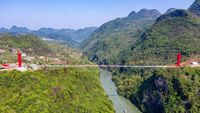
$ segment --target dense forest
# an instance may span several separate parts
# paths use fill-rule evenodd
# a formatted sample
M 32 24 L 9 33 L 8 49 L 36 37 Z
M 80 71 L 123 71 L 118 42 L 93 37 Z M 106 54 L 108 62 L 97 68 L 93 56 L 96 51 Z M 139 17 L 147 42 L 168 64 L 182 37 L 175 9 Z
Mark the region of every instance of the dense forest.
M 176 59 L 176 55 L 179 51 L 182 54 L 184 59 L 198 58 L 200 55 L 199 51 L 200 35 L 199 31 L 200 27 L 200 18 L 194 15 L 190 12 L 186 10 L 175 10 L 174 12 L 163 15 L 157 19 L 156 23 L 149 30 L 143 34 L 138 42 L 134 44 L 128 49 L 122 52 L 118 57 L 126 59 L 125 63 L 130 64 L 132 63 L 137 64 L 171 64 L 175 63 Z
M 93 32 L 89 38 L 83 41 L 80 47 L 85 54 L 87 55 L 90 60 L 99 64 L 107 64 L 107 63 L 111 64 L 115 64 L 118 59 L 119 53 L 125 50 L 131 45 L 136 42 L 136 41 L 142 33 L 152 25 L 161 14 L 156 10 L 151 10 L 143 9 L 136 13 L 135 11 L 134 11 L 130 13 L 127 17 L 121 18 L 116 19 L 108 22 L 99 27 L 98 29 Z
M 114 113 L 113 109 L 112 104 L 108 99 L 103 90 L 100 84 L 98 75 L 99 71 L 95 68 L 84 68 L 80 69 L 74 68 L 66 68 L 64 69 L 47 69 L 30 72 L 29 71 L 25 72 L 12 71 L 10 72 L 0 72 L 0 83 L 0 112 L 6 113 L 15 112 L 19 113 L 26 112 L 36 113 L 40 112 L 63 113 Z
M 138 106 L 142 112 L 147 113 L 199 113 L 200 105 L 200 70 L 199 68 L 195 68 L 183 67 L 185 68 L 165 69 L 136 69 L 131 73 L 133 74 L 128 74 L 114 75 L 113 80 L 116 84 L 118 88 L 118 93 L 130 99 L 134 104 Z
M 131 100 L 142 112 L 149 113 L 198 113 L 200 108 L 199 102 L 200 98 L 199 88 L 200 86 L 200 80 L 199 76 L 200 69 L 196 68 L 184 67 L 185 68 L 153 69 L 143 69 L 121 68 L 114 71 L 114 75 L 113 79 L 117 85 L 119 94 L 120 94 Z M 154 25 L 150 27 L 151 28 L 141 35 L 140 39 L 126 50 L 120 53 L 118 63 L 125 64 L 149 64 L 153 65 L 164 64 L 162 65 L 170 64 L 174 64 L 176 61 L 176 53 L 180 52 L 183 57 L 182 61 L 190 59 L 196 59 L 200 57 L 199 48 L 200 36 L 199 32 L 200 26 L 200 18 L 198 14 L 200 4 L 199 0 L 196 0 L 192 6 L 187 10 L 175 10 L 168 12 L 157 19 Z

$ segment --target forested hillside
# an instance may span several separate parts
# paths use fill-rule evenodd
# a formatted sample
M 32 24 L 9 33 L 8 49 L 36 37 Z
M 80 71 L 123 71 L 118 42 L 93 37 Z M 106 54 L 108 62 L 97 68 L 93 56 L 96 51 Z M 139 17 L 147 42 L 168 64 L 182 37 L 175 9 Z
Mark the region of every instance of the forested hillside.
M 34 54 L 39 55 L 47 55 L 52 53 L 50 52 L 52 52 L 50 48 L 43 40 L 38 37 L 31 35 L 23 35 L 15 36 L 7 34 L 2 34 L 4 35 L 0 36 L 0 48 L 3 49 L 10 50 L 8 49 L 14 48 L 18 48 L 22 50 L 26 53 Z
M 156 10 L 147 10 L 143 9 L 137 13 L 135 12 L 130 13 L 128 17 L 123 18 L 119 18 L 115 20 L 106 23 L 99 28 L 93 33 L 89 39 L 85 41 L 81 47 L 83 51 L 88 57 L 92 61 L 101 64 L 149 64 L 153 65 L 164 64 L 174 64 L 176 60 L 176 55 L 179 51 L 183 56 L 183 60 L 187 60 L 191 58 L 198 58 L 200 55 L 199 51 L 200 35 L 199 31 L 200 27 L 200 22 L 199 11 L 200 4 L 198 0 L 196 0 L 192 6 L 187 10 L 182 10 L 171 8 L 166 13 L 161 16 Z
M 160 16 L 161 14 L 156 10 L 151 10 L 143 9 L 138 12 L 131 12 L 128 17 L 120 18 L 111 21 L 104 24 L 100 27 L 86 40 L 82 43 L 81 48 L 86 55 L 88 56 L 91 61 L 101 64 L 106 64 L 108 63 L 113 64 L 118 60 L 117 55 L 118 57 L 119 53 L 125 50 L 139 38 L 141 34 L 155 22 L 156 18 Z
M 125 68 L 113 69 L 113 79 L 117 85 L 119 94 L 131 100 L 133 104 L 137 105 L 140 110 L 145 113 L 199 113 L 200 107 L 199 103 L 200 97 L 199 89 L 200 85 L 200 68 L 195 68 L 186 67 L 182 68 L 175 68 L 163 69 L 145 68 L 141 69 L 131 68 Z M 150 27 L 146 32 L 142 34 L 140 38 L 126 50 L 120 53 L 118 57 L 119 59 L 116 63 L 122 64 L 157 65 L 165 65 L 174 64 L 176 61 L 176 55 L 179 51 L 183 57 L 182 61 L 190 59 L 194 59 L 199 58 L 200 54 L 199 50 L 200 42 L 200 19 L 199 14 L 200 10 L 200 1 L 196 0 L 192 6 L 187 10 L 175 10 L 169 11 L 157 19 L 155 24 Z
M 108 99 L 103 90 L 100 84 L 98 74 L 98 69 L 94 68 L 84 68 L 80 69 L 74 68 L 67 68 L 65 69 L 56 69 L 52 70 L 46 69 L 41 70 L 32 72 L 26 71 L 28 72 L 20 72 L 16 71 L 8 72 L 0 72 L 0 97 L 1 95 L 0 102 L 0 113 L 23 113 L 25 112 L 30 113 L 46 112 L 53 113 L 101 113 L 99 112 L 106 113 L 114 113 L 113 109 L 112 104 Z
M 0 52 L 0 63 L 4 62 L 2 61 L 7 61 L 7 63 L 13 63 L 17 61 L 16 56 L 17 50 L 19 50 L 27 56 L 25 57 L 33 57 L 36 59 L 33 61 L 31 61 L 32 63 L 36 62 L 45 63 L 54 63 L 51 61 L 55 59 L 59 60 L 60 63 L 67 64 L 65 63 L 72 64 L 82 64 L 87 63 L 88 65 L 89 61 L 85 58 L 83 57 L 82 53 L 77 50 L 71 48 L 65 44 L 63 44 L 51 41 L 45 41 L 38 37 L 33 35 L 18 35 L 16 36 L 8 34 L 2 34 L 0 37 L 0 50 L 3 52 Z M 40 58 L 38 57 L 45 57 L 49 59 L 51 59 L 47 62 L 41 62 Z M 25 58 L 24 61 L 26 61 Z M 30 61 L 27 62 L 31 63 L 30 62 Z
M 147 32 L 143 34 L 136 44 L 133 44 L 128 50 L 121 52 L 120 56 L 117 57 L 123 58 L 127 61 L 124 61 L 128 64 L 171 64 L 175 63 L 176 59 L 176 55 L 179 51 L 182 54 L 184 59 L 193 58 L 197 58 L 200 54 L 199 50 L 200 36 L 199 30 L 200 32 L 200 18 L 189 11 L 185 10 L 176 10 L 176 11 L 169 13 L 165 14 L 158 18 L 156 22 Z
M 147 113 L 199 113 L 200 105 L 200 69 L 198 68 L 182 68 L 178 69 L 173 69 L 134 69 L 134 71 L 131 75 L 127 76 L 126 74 L 122 74 L 117 76 L 114 76 L 113 79 L 117 85 L 119 94 L 120 94 L 130 99 L 134 104 L 138 106 L 142 112 Z

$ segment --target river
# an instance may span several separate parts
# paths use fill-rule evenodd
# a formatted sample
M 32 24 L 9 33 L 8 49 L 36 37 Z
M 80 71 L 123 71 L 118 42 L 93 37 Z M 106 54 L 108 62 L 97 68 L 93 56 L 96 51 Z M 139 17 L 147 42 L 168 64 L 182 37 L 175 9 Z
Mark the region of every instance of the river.
M 100 81 L 102 85 L 102 86 L 106 93 L 109 97 L 113 104 L 114 108 L 116 112 L 117 113 L 124 113 L 125 108 L 127 112 L 128 113 L 141 113 L 129 100 L 124 98 L 124 97 L 118 95 L 117 90 L 117 88 L 112 80 L 112 76 L 111 73 L 105 70 L 100 69 Z

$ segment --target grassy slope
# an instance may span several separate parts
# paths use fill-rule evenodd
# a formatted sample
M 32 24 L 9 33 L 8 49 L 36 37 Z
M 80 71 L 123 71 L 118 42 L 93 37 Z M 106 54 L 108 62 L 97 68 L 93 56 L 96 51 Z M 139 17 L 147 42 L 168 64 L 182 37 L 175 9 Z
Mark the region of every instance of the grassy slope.
M 15 112 L 19 113 L 24 112 L 30 112 L 35 113 L 42 112 L 65 113 L 63 112 L 70 113 L 93 113 L 97 112 L 108 113 L 113 113 L 114 111 L 111 103 L 105 95 L 101 86 L 99 82 L 98 74 L 98 70 L 95 68 L 80 69 L 72 68 L 68 68 L 66 69 L 44 70 L 32 72 L 25 72 L 21 73 L 16 71 L 0 73 L 0 102 L 1 100 L 0 107 L 0 112 Z

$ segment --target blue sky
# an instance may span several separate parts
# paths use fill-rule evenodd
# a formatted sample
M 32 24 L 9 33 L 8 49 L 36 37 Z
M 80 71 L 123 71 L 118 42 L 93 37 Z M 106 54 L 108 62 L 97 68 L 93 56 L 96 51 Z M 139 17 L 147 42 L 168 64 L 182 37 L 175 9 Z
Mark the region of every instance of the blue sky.
M 195 0 L 0 0 L 0 27 L 4 27 L 9 28 L 14 25 L 23 27 L 27 27 L 31 29 L 38 29 L 42 27 L 61 28 L 70 28 L 75 29 L 87 27 L 92 26 L 99 26 L 108 21 L 120 17 L 124 17 L 128 15 L 132 11 L 138 11 L 143 8 L 152 9 L 156 9 L 163 13 L 168 9 L 171 8 L 187 9 Z

